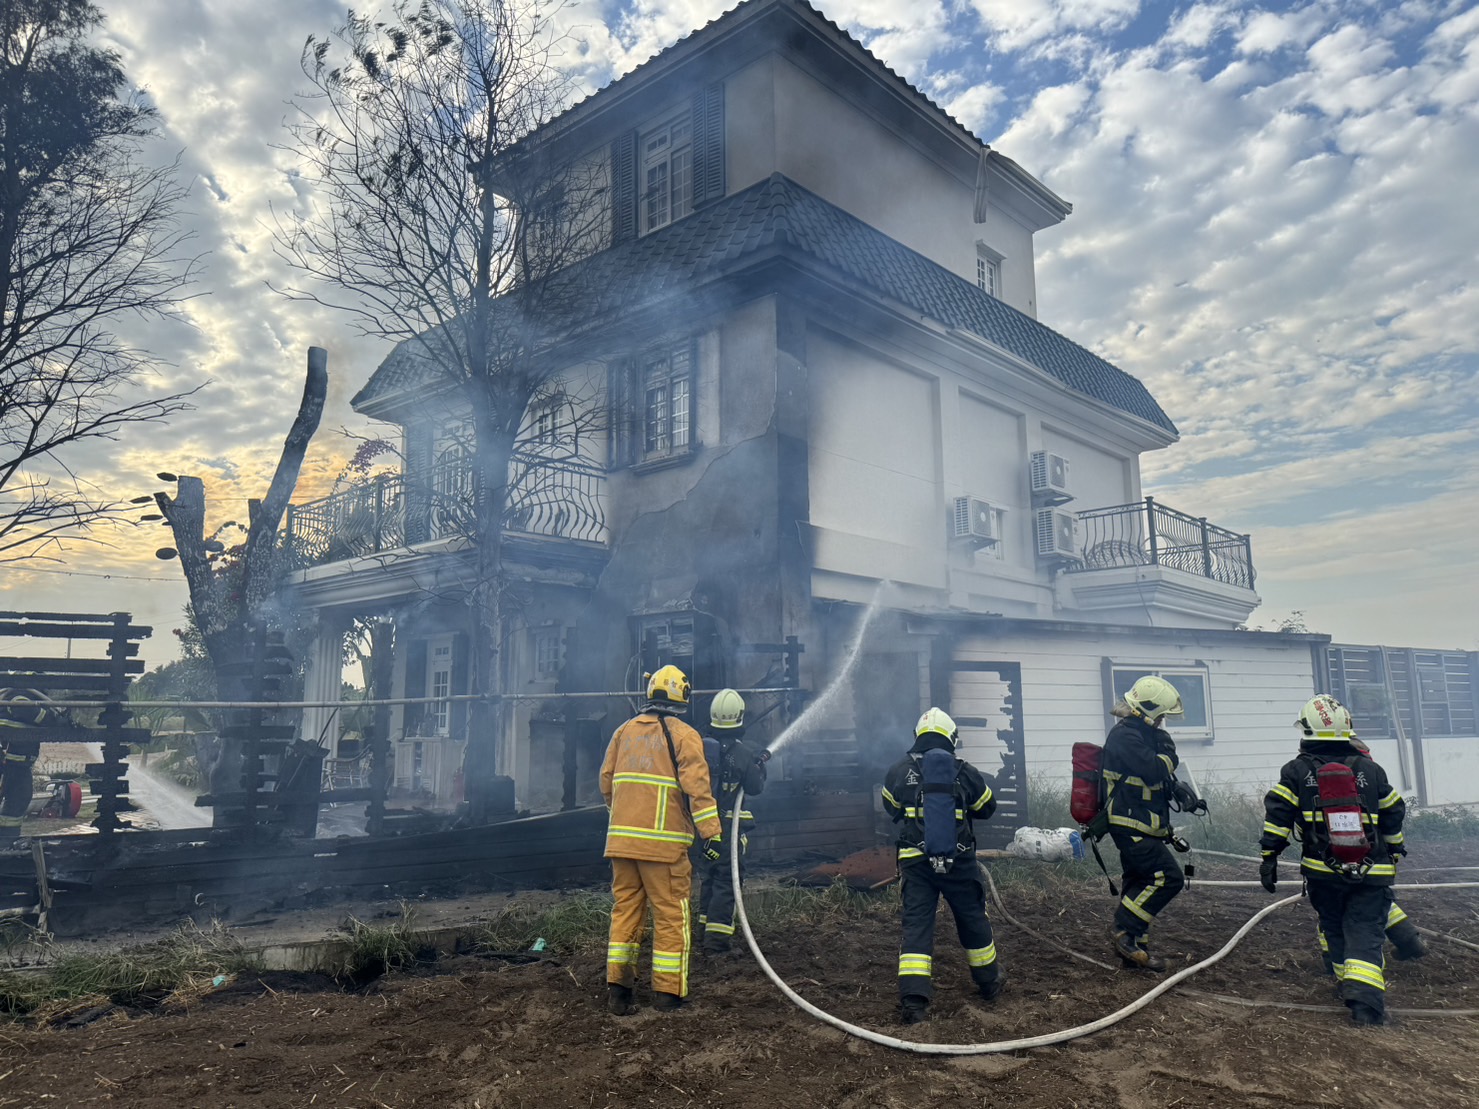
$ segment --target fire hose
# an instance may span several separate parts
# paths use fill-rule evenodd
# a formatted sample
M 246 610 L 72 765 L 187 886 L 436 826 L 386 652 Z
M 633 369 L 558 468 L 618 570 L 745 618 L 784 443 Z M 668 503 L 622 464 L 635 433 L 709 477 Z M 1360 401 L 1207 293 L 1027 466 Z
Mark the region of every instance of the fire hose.
M 740 876 L 740 816 L 745 795 L 741 788 L 735 796 L 731 829 L 730 868 L 738 920 L 746 942 L 764 973 L 788 1000 L 813 1017 L 852 1036 L 888 1047 L 923 1054 L 948 1055 L 978 1055 L 1003 1053 L 1059 1044 L 1101 1031 L 1138 1012 L 1179 983 L 1225 958 L 1259 922 L 1276 910 L 1302 900 L 1303 892 L 1275 901 L 1254 913 L 1219 950 L 1210 956 L 1169 976 L 1135 1001 L 1095 1021 L 1039 1036 L 972 1044 L 929 1043 L 906 1040 L 848 1022 L 816 1006 L 792 989 L 772 967 L 760 949 L 748 920 Z M 1479 1016 L 1479 1010 L 1408 1010 L 1407 1015 Z M 1479 883 L 1455 883 L 1448 886 L 1427 884 L 1399 888 L 1453 888 L 1476 887 Z M 1198 882 L 1204 886 L 1258 886 L 1259 882 Z M 988 872 L 981 867 L 999 908 L 1001 901 Z M 1216 1000 L 1238 1003 L 1242 1000 L 1211 995 Z

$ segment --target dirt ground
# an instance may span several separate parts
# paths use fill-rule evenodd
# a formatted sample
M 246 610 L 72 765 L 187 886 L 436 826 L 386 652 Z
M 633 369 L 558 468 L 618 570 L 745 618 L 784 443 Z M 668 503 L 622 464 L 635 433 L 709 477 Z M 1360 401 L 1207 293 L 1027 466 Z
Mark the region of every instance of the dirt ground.
M 606 1015 L 601 957 L 553 959 L 527 965 L 463 956 L 346 991 L 328 979 L 280 974 L 246 975 L 182 1012 L 116 1011 L 77 1028 L 0 1025 L 0 1107 L 352 1107 L 356 1109 L 679 1106 L 888 1107 L 1012 1105 L 1024 1109 L 1124 1109 L 1150 1107 L 1479 1107 L 1479 1018 L 1395 1013 L 1387 1029 L 1356 1029 L 1332 998 L 1313 940 L 1313 914 L 1303 902 L 1277 911 L 1225 959 L 1109 1030 L 1048 1049 L 964 1058 L 921 1056 L 858 1041 L 811 1018 L 782 998 L 747 952 L 719 960 L 695 958 L 691 1001 L 679 1014 L 658 1014 L 647 1004 L 626 1019 Z M 997 943 L 1010 981 L 991 1007 L 974 996 L 948 915 L 939 921 L 933 1021 L 907 1030 L 893 1024 L 897 935 L 889 919 L 833 920 L 814 928 L 762 932 L 761 946 L 779 973 L 816 1005 L 848 1020 L 906 1038 L 971 1043 L 1037 1035 L 1091 1021 L 1135 999 L 1157 980 L 1139 971 L 1106 970 L 1075 960 L 996 915 Z M 1004 892 L 1010 914 L 1045 936 L 1103 960 L 1112 901 L 1103 887 L 1057 881 L 1041 889 L 1015 884 Z M 1213 953 L 1268 897 L 1260 890 L 1218 890 L 1194 885 L 1167 910 L 1154 934 L 1158 949 L 1180 967 Z M 1479 1010 L 1479 952 L 1430 939 L 1430 954 L 1419 962 L 1388 962 L 1389 1004 L 1396 1010 Z M 1479 943 L 1479 889 L 1446 893 L 1411 891 L 1402 901 L 1418 925 Z M 1443 880 L 1416 867 L 1474 861 L 1451 849 L 1413 853 L 1406 880 Z M 1202 866 L 1202 877 L 1248 877 L 1251 867 L 1234 870 Z M 1209 995 L 1313 1007 L 1300 1009 L 1235 1004 Z

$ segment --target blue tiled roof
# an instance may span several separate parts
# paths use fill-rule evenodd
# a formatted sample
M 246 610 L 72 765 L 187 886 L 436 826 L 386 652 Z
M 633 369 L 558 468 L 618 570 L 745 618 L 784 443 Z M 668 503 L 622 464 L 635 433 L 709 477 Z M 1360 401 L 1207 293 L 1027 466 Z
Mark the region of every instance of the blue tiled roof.
M 1071 390 L 1138 417 L 1175 435 L 1177 429 L 1141 382 L 1110 363 L 777 173 L 658 231 L 601 252 L 579 264 L 578 279 L 591 293 L 584 298 L 581 321 L 567 321 L 571 329 L 632 312 L 633 305 L 684 293 L 743 267 L 761 253 L 776 253 L 802 265 L 819 263 L 860 290 L 884 296 L 952 329 L 971 332 L 1035 366 Z M 428 367 L 403 344 L 386 359 L 353 401 L 355 406 L 429 381 Z

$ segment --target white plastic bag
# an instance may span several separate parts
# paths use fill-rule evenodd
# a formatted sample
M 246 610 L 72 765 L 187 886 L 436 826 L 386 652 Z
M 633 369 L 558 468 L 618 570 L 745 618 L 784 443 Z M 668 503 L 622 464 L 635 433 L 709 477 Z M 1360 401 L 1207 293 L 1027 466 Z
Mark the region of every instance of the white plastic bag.
M 1013 840 L 1007 847 L 1008 852 L 1022 857 L 1050 861 L 1082 858 L 1084 854 L 1082 839 L 1078 831 L 1070 828 L 1051 829 L 1032 827 L 1023 827 L 1016 830 Z

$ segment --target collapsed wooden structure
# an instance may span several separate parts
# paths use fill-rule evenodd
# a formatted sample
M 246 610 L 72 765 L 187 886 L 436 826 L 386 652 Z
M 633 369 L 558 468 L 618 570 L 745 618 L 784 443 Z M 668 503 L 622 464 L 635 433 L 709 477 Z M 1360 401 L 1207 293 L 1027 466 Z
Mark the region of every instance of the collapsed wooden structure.
M 132 828 L 118 816 L 135 808 L 127 796 L 127 748 L 150 739 L 147 729 L 128 727 L 127 685 L 144 667 L 135 655 L 150 629 L 134 626 L 124 613 L 100 616 L 0 613 L 0 634 L 34 638 L 106 640 L 105 659 L 47 658 L 35 653 L 0 661 L 0 680 L 63 700 L 97 701 L 101 709 L 96 725 L 28 731 L 28 742 L 99 742 L 105 758 L 85 768 L 99 811 L 92 825 L 98 834 L 33 836 L 24 849 L 0 847 L 0 918 L 20 919 L 63 937 L 187 919 L 233 921 L 296 907 L 360 898 L 416 897 L 473 888 L 511 889 L 581 884 L 600 880 L 609 873 L 603 854 L 607 814 L 599 804 L 540 815 L 512 814 L 493 823 L 446 827 L 450 817 L 385 811 L 389 743 L 379 727 L 369 743 L 377 768 L 369 788 L 323 790 L 316 775 L 288 789 L 292 749 L 316 744 L 291 741 L 293 730 L 259 707 L 231 711 L 224 736 L 235 741 L 242 760 L 221 773 L 200 803 L 216 806 L 215 827 L 164 831 Z M 777 780 L 747 805 L 757 818 L 747 857 L 756 866 L 834 859 L 891 839 L 860 766 L 821 751 L 822 766 L 810 766 L 799 780 Z M 1022 736 L 1015 712 L 1006 740 L 1004 819 L 982 828 L 981 846 L 1001 846 L 1019 822 Z M 269 636 L 257 635 L 241 666 L 257 702 L 279 697 L 290 663 Z M 314 836 L 320 804 L 366 802 L 368 836 Z

